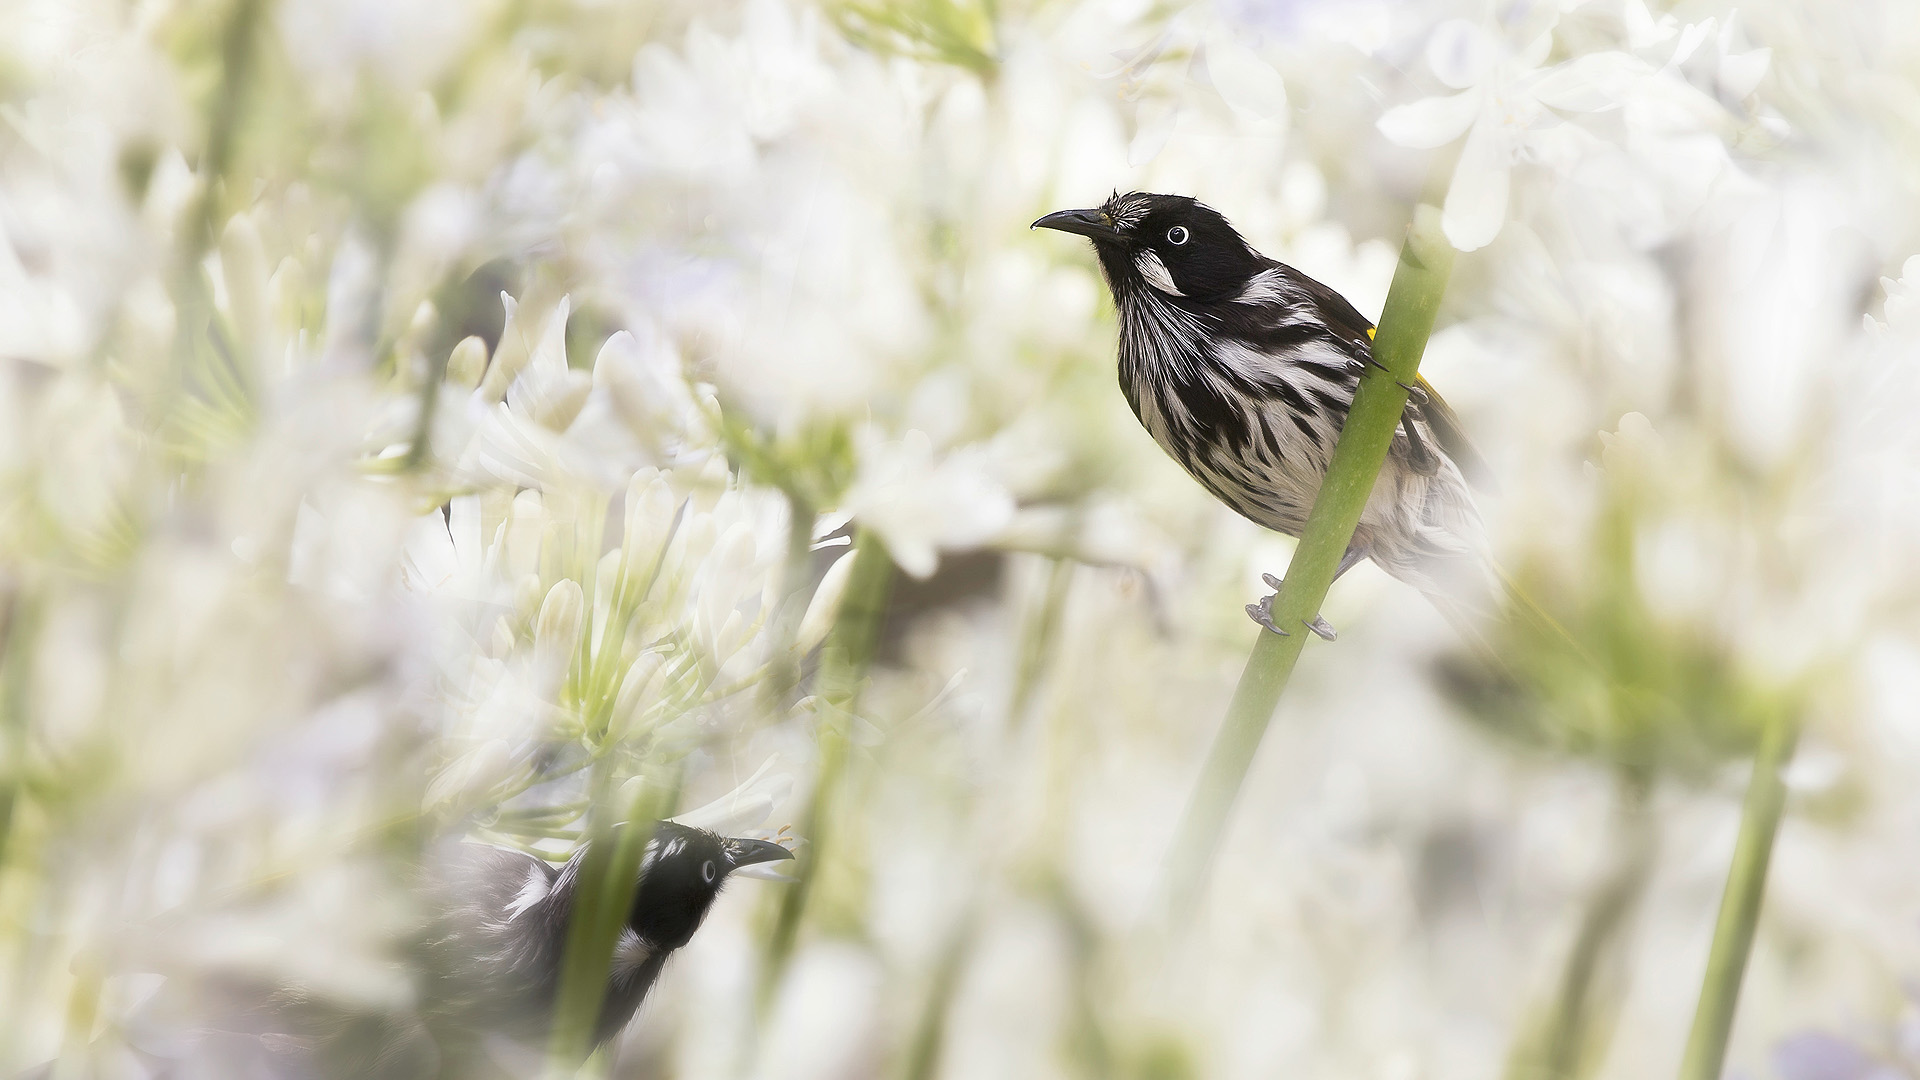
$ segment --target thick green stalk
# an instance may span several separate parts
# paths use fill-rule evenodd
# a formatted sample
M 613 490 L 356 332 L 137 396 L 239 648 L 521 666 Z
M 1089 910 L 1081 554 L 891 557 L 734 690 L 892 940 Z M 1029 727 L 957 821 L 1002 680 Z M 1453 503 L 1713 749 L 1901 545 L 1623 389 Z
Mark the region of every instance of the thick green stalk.
M 797 941 L 800 922 L 831 844 L 834 803 L 843 778 L 857 697 L 878 643 L 881 625 L 893 579 L 893 562 L 880 537 L 863 528 L 855 535 L 855 559 L 837 619 L 823 647 L 815 684 L 819 721 L 820 764 L 811 797 L 802 817 L 801 835 L 808 841 L 808 856 L 800 863 L 795 884 L 784 892 L 768 949 L 759 992 L 762 1006 L 767 1005 Z
M 787 550 L 782 569 L 780 589 L 781 597 L 772 622 L 772 654 L 770 676 L 763 685 L 763 699 L 772 710 L 781 708 L 800 677 L 799 657 L 793 655 L 796 633 L 812 594 L 813 574 L 813 529 L 816 517 L 810 503 L 797 492 L 788 490 L 789 521 Z
M 970 908 L 943 949 L 931 981 L 931 986 L 905 1053 L 902 1074 L 903 1080 L 936 1080 L 947 1039 L 948 1018 L 968 960 L 977 941 L 978 910 Z
M 1750 954 L 1773 846 L 1787 793 L 1781 774 L 1793 753 L 1799 730 L 1797 719 L 1784 708 L 1769 719 L 1756 754 L 1743 808 L 1740 829 L 1716 924 L 1700 997 L 1679 1073 L 1680 1080 L 1720 1080 L 1746 963 Z
M 1611 864 L 1592 892 L 1566 959 L 1552 1005 L 1512 1052 L 1505 1073 L 1506 1080 L 1576 1080 L 1594 1072 L 1605 1055 L 1624 978 L 1625 957 L 1620 949 L 1653 869 L 1657 845 L 1655 822 L 1647 807 L 1651 785 L 1647 777 L 1623 771 L 1616 779 L 1617 801 Z
M 1450 273 L 1454 252 L 1441 233 L 1438 209 L 1424 205 L 1416 207 L 1373 346 L 1374 360 L 1362 377 L 1331 462 L 1272 609 L 1274 623 L 1290 632 L 1285 636 L 1261 631 L 1177 832 L 1169 860 L 1167 890 L 1172 916 L 1184 920 L 1202 895 L 1223 828 L 1252 759 L 1308 637 L 1306 624 L 1317 615 L 1380 471 L 1409 395 L 1403 384 L 1412 385 Z
M 651 777 L 642 783 L 625 812 L 625 827 L 616 830 L 605 818 L 595 830 L 582 860 L 549 1037 L 547 1075 L 552 1078 L 573 1076 L 592 1048 L 592 1037 L 601 1009 L 616 940 L 637 887 L 641 859 L 655 821 L 669 811 L 677 795 L 678 781 L 661 781 Z M 612 809 L 612 799 L 600 799 L 599 807 Z

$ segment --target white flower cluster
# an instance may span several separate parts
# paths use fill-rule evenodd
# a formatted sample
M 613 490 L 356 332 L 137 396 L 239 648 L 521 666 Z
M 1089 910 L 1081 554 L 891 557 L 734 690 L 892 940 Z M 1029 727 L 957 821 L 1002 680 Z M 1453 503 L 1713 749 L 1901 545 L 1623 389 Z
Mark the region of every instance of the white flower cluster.
M 1446 191 L 1442 225 L 1450 242 L 1465 252 L 1491 243 L 1508 217 L 1513 169 L 1521 163 L 1541 166 L 1561 182 L 1627 181 L 1646 190 L 1638 195 L 1654 205 L 1634 208 L 1670 222 L 1687 219 L 1733 166 L 1721 136 L 1741 122 L 1769 63 L 1770 49 L 1735 51 L 1736 25 L 1730 16 L 1717 34 L 1715 17 L 1682 27 L 1671 14 L 1654 21 L 1642 0 L 1629 0 L 1621 7 L 1620 48 L 1589 51 L 1549 64 L 1555 45 L 1551 9 L 1519 23 L 1525 42 L 1516 44 L 1514 28 L 1489 21 L 1451 20 L 1436 26 L 1428 40 L 1425 59 L 1435 78 L 1455 93 L 1395 107 L 1379 118 L 1379 130 L 1397 144 L 1419 148 L 1439 147 L 1466 136 Z M 1618 134 L 1609 140 L 1568 118 L 1619 112 Z M 1775 111 L 1760 120 L 1782 135 L 1785 123 Z
M 394 948 L 419 926 L 400 886 L 413 844 L 448 829 L 561 855 L 595 814 L 663 776 L 683 783 L 688 821 L 736 833 L 813 822 L 819 859 L 802 895 L 734 889 L 669 973 L 609 1074 L 758 1077 L 1108 1075 L 1458 1076 L 1520 1070 L 1508 1056 L 1610 869 L 1600 851 L 1620 771 L 1557 715 L 1529 719 L 1564 737 L 1523 753 L 1453 720 L 1488 703 L 1450 698 L 1430 658 L 1451 639 L 1420 599 L 1361 565 L 1327 599 L 1339 646 L 1312 646 L 1245 790 L 1205 923 L 1171 948 L 1150 913 L 1165 846 L 1253 635 L 1238 612 L 1289 549 L 1218 506 L 1150 443 L 1113 384 L 1111 308 L 1085 245 L 1026 224 L 1126 189 L 1193 193 L 1230 216 L 1254 244 L 1380 314 L 1409 205 L 1430 192 L 1462 257 L 1424 366 L 1501 476 L 1483 506 L 1497 546 L 1623 685 L 1579 684 L 1558 699 L 1634 732 L 1726 720 L 1755 701 L 1797 703 L 1808 727 L 1732 1062 L 1748 1074 L 1792 1030 L 1900 1008 L 1883 990 L 1920 971 L 1908 919 L 1920 878 L 1898 858 L 1916 812 L 1920 449 L 1906 411 L 1920 380 L 1920 163 L 1911 129 L 1920 29 L 1904 6 L 1579 0 L 1014 5 L 972 0 L 599 3 L 17 0 L 0 32 L 0 971 L 0 1073 L 58 1056 L 139 1076 L 121 1048 L 178 1033 L 146 997 L 153 973 L 195 973 L 383 1009 L 407 1004 Z M 1635 976 L 1595 984 L 1583 1062 L 1608 1079 L 1670 1072 L 1732 838 L 1724 762 L 1672 782 L 1673 762 L 1646 761 L 1648 827 L 1668 838 L 1597 969 Z M 873 667 L 845 673 L 846 727 L 818 723 L 816 665 L 862 587 L 848 537 L 891 560 Z M 1677 685 L 1728 716 L 1674 718 Z

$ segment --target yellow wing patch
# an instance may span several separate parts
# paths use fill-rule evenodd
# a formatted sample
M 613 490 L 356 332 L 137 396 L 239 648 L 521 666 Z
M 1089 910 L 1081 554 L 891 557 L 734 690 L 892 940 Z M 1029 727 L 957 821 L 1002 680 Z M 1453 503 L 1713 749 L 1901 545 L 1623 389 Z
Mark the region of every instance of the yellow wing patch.
M 1376 328 L 1372 326 L 1368 327 L 1366 332 L 1369 339 L 1371 341 L 1375 338 L 1376 332 Z

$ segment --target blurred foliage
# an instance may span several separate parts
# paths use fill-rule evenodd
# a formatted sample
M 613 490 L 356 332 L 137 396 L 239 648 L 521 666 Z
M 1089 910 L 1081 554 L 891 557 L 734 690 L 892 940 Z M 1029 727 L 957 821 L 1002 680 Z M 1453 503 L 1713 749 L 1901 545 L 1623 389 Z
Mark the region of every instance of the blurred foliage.
M 999 0 L 828 0 L 827 9 L 840 29 L 852 41 L 875 52 L 963 68 L 983 78 L 991 78 L 998 65 L 995 29 Z
M 1686 1011 L 1669 990 L 1692 967 L 1730 806 L 1718 786 L 1769 715 L 1807 716 L 1809 750 L 1750 985 L 1736 1064 L 1758 1075 L 1772 1039 L 1835 1015 L 1890 1015 L 1883 989 L 1920 968 L 1905 912 L 1919 887 L 1897 851 L 1913 809 L 1910 477 L 1913 332 L 1912 140 L 1899 138 L 1920 38 L 1894 8 L 1838 12 L 1789 0 L 1722 8 L 1289 4 L 437 0 L 18 0 L 0 37 L 0 1022 L 0 1070 L 104 1060 L 148 1030 L 150 975 L 224 977 L 351 1002 L 387 1002 L 420 846 L 459 834 L 562 858 L 666 774 L 680 810 L 746 831 L 802 824 L 805 886 L 733 890 L 604 1072 L 614 1076 L 1428 1077 L 1548 1062 L 1557 1073 L 1631 1078 L 1666 1070 Z M 1213 907 L 1186 940 L 1162 935 L 1149 894 L 1173 819 L 1253 633 L 1238 612 L 1287 548 L 1230 516 L 1155 449 L 1113 387 L 1113 311 L 1085 249 L 1026 231 L 1035 215 L 1126 188 L 1194 192 L 1230 214 L 1257 244 L 1377 312 L 1426 159 L 1378 133 L 1394 109 L 1506 87 L 1511 110 L 1474 113 L 1500 192 L 1497 238 L 1463 263 L 1429 366 L 1503 477 L 1488 518 L 1524 597 L 1492 634 L 1498 665 L 1449 660 L 1436 704 L 1429 653 L 1458 646 L 1404 590 L 1357 571 L 1329 599 L 1342 641 L 1321 650 L 1252 776 Z M 1444 903 L 1422 893 L 1436 835 L 1458 838 Z M 1609 106 L 1535 92 L 1593 70 Z M 1583 471 L 1595 430 L 1619 425 L 1632 446 Z M 1647 818 L 1596 845 L 1604 821 L 1645 804 Z M 1631 408 L 1668 442 L 1642 445 L 1619 414 Z M 1448 725 L 1457 712 L 1501 739 L 1476 740 Z M 1880 273 L 1885 319 L 1859 316 Z
M 1508 606 L 1491 630 L 1487 656 L 1455 654 L 1439 664 L 1442 683 L 1471 720 L 1530 749 L 1591 760 L 1645 783 L 1663 777 L 1699 782 L 1714 779 L 1723 763 L 1750 755 L 1773 716 L 1804 711 L 1812 675 L 1788 679 L 1757 669 L 1726 634 L 1717 611 L 1693 619 L 1655 610 L 1648 600 L 1651 587 L 1638 572 L 1642 530 L 1668 512 L 1651 473 L 1668 462 L 1610 460 L 1584 549 L 1555 559 L 1523 562 L 1509 582 Z

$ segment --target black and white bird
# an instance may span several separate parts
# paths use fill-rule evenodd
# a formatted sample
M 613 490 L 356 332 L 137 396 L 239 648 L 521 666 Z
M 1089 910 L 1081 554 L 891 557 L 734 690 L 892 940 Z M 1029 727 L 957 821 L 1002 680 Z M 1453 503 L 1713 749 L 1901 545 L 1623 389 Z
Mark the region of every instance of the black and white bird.
M 1137 192 L 1114 195 L 1098 208 L 1055 212 L 1032 225 L 1090 237 L 1118 309 L 1118 381 L 1134 414 L 1158 444 L 1206 488 L 1239 514 L 1269 529 L 1297 537 L 1305 525 L 1372 347 L 1374 326 L 1335 290 L 1254 250 L 1220 213 L 1190 197 Z M 1421 378 L 1337 574 L 1366 559 L 1425 593 L 1451 620 L 1469 620 L 1485 606 L 1490 581 L 1482 524 L 1467 479 L 1485 469 L 1446 402 Z M 1277 633 L 1269 597 L 1248 606 L 1249 616 Z M 1330 639 L 1333 630 L 1318 617 L 1309 628 Z
M 168 985 L 128 1018 L 110 1058 L 100 1046 L 58 1076 L 137 1076 L 153 1080 L 463 1080 L 540 1074 L 587 849 L 560 866 L 519 851 L 454 841 L 431 851 L 413 891 L 424 918 L 399 954 L 411 989 L 404 1001 L 347 1000 L 311 988 L 218 971 L 168 972 Z M 614 949 L 605 992 L 592 1036 L 595 1047 L 620 1033 L 644 1001 L 672 954 L 690 941 L 732 873 L 794 856 L 785 846 L 765 840 L 734 838 L 671 822 L 659 822 L 643 852 L 637 888 Z
M 441 990 L 435 997 L 452 1006 L 461 1023 L 532 1040 L 544 1040 L 565 952 L 585 852 L 584 848 L 561 867 L 512 849 L 466 844 L 467 850 L 440 874 L 444 913 L 428 946 Z M 596 1046 L 623 1030 L 656 981 L 671 954 L 688 943 L 731 874 L 745 867 L 794 857 L 786 847 L 766 840 L 734 838 L 671 822 L 658 822 L 648 841 L 629 915 L 619 932 L 593 1041 Z

